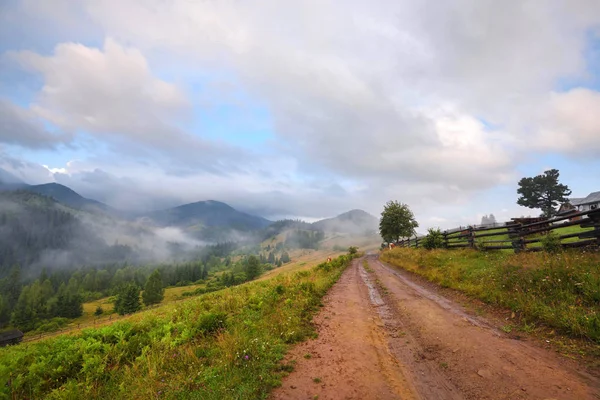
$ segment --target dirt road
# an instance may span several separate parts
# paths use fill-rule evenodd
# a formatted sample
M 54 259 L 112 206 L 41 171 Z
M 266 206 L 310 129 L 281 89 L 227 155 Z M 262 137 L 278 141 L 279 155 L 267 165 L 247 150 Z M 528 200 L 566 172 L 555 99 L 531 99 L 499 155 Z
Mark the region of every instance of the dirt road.
M 297 361 L 295 369 L 272 394 L 272 399 L 508 399 L 600 399 L 600 381 L 579 369 L 576 364 L 532 343 L 512 339 L 481 318 L 470 314 L 459 305 L 414 281 L 408 274 L 382 263 L 374 256 L 368 256 L 366 269 L 362 260 L 356 260 L 345 272 L 324 300 L 325 306 L 315 320 L 319 335 L 317 339 L 298 344 L 287 357 Z

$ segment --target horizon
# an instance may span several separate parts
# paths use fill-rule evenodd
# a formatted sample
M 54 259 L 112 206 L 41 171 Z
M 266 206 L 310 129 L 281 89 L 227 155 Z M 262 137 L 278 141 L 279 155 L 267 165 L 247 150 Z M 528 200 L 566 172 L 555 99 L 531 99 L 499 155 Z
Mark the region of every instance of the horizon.
M 11 0 L 2 6 L 0 21 L 0 167 L 29 184 L 60 183 L 87 198 L 124 210 L 158 210 L 208 199 L 224 202 L 238 210 L 272 220 L 284 217 L 312 222 L 359 208 L 378 218 L 386 201 L 397 200 L 410 206 L 422 230 L 478 224 L 484 215 L 494 214 L 499 221 L 540 212 L 516 205 L 518 180 L 556 167 L 576 198 L 600 189 L 600 148 L 600 119 L 592 110 L 600 108 L 600 2 L 534 2 L 526 8 L 519 2 L 483 5 L 461 0 L 451 4 L 376 1 L 371 4 L 305 1 L 287 4 L 266 0 L 250 5 L 231 1 L 192 3 L 180 0 L 164 2 L 128 0 L 117 3 L 68 0 L 53 2 Z

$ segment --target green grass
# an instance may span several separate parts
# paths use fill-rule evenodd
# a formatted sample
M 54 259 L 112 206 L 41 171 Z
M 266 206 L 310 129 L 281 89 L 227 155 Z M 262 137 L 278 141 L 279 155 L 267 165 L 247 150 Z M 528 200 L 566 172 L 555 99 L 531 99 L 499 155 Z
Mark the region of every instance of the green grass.
M 338 278 L 350 261 L 350 256 L 342 256 L 329 263 L 323 263 L 310 270 L 276 276 L 269 280 L 253 282 L 139 313 L 129 318 L 98 329 L 86 329 L 76 335 L 64 335 L 30 344 L 0 349 L 0 398 L 99 399 L 264 399 L 270 390 L 280 384 L 280 378 L 293 369 L 293 363 L 280 364 L 289 345 L 315 334 L 310 318 L 318 309 L 322 297 Z
M 544 252 L 512 254 L 501 252 L 480 252 L 468 249 L 462 250 L 432 250 L 399 248 L 382 253 L 382 260 L 396 266 L 416 273 L 443 286 L 459 290 L 493 304 L 511 309 L 523 320 L 529 322 L 528 329 L 533 329 L 536 323 L 540 322 L 573 336 L 587 338 L 600 343 L 600 254 L 580 251 L 568 251 L 557 254 L 549 254 Z

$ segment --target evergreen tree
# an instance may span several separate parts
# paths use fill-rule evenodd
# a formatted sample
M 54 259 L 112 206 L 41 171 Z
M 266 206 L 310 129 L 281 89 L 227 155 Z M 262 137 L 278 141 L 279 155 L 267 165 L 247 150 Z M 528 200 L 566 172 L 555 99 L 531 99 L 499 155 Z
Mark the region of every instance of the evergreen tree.
M 31 306 L 30 297 L 30 290 L 29 286 L 25 286 L 22 290 L 16 305 L 13 311 L 11 319 L 11 324 L 16 327 L 25 332 L 35 329 L 36 319 L 36 315 Z
M 63 283 L 57 292 L 56 301 L 53 308 L 52 313 L 55 316 L 69 318 L 75 318 L 80 317 L 83 313 L 83 300 L 81 295 L 68 286 Z
M 115 303 L 115 310 L 118 314 L 123 315 L 133 313 L 141 309 L 140 298 L 140 290 L 138 286 L 132 283 L 129 283 L 121 288 L 118 292 L 117 297 Z
M 1 293 L 0 296 L 0 328 L 4 327 L 10 320 L 10 310 L 8 306 L 8 302 L 7 301 Z
M 274 265 L 275 263 L 275 256 L 273 252 L 270 252 L 268 256 L 268 261 L 267 259 L 268 263 L 269 263 Z
M 103 314 L 104 312 L 103 308 L 99 305 L 98 305 L 95 311 L 94 315 L 99 316 Z
M 245 267 L 245 271 L 247 279 L 247 280 L 251 280 L 255 279 L 259 274 L 260 276 L 260 261 L 256 256 L 252 255 L 247 258 Z
M 524 177 L 519 182 L 517 192 L 520 195 L 516 203 L 529 208 L 537 208 L 542 210 L 542 216 L 549 217 L 553 217 L 557 212 L 556 208 L 561 203 L 568 201 L 568 196 L 572 194 L 567 185 L 559 184 L 559 171 L 555 169 L 545 171 L 543 174 L 532 177 Z
M 283 263 L 287 263 L 291 261 L 290 257 L 287 251 L 282 252 L 281 261 Z
M 147 306 L 160 303 L 164 297 L 164 290 L 163 283 L 160 272 L 156 269 L 149 277 L 146 282 L 142 296 L 144 304 Z

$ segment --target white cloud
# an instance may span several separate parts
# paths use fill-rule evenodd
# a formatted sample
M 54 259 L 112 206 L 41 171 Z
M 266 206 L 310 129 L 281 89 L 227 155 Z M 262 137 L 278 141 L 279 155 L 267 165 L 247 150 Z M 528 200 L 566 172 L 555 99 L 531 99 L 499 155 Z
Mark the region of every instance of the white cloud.
M 559 78 L 586 78 L 585 52 L 587 36 L 600 25 L 600 2 L 593 0 L 476 1 L 472 0 L 436 1 L 296 1 L 260 0 L 249 3 L 236 1 L 132 0 L 109 1 L 71 0 L 108 38 L 101 50 L 75 43 L 60 43 L 50 57 L 28 52 L 14 53 L 17 60 L 42 74 L 45 83 L 32 110 L 65 129 L 84 130 L 111 144 L 111 149 L 134 160 L 123 173 L 95 161 L 71 177 L 73 185 L 113 193 L 137 192 L 136 198 L 166 199 L 156 188 L 174 194 L 168 198 L 216 198 L 245 204 L 249 208 L 272 213 L 325 216 L 359 206 L 375 213 L 391 197 L 413 204 L 420 216 L 443 215 L 432 207 L 468 208 L 475 194 L 518 179 L 517 168 L 524 158 L 546 151 L 591 156 L 598 154 L 598 92 L 582 89 L 552 94 Z M 239 89 L 268 109 L 280 158 L 264 160 L 234 147 L 208 141 L 177 128 L 177 121 L 188 118 L 194 99 L 184 79 L 175 84 L 156 76 L 161 69 L 189 76 L 202 75 L 207 87 Z M 68 6 L 50 17 L 64 24 L 72 10 Z M 208 91 L 201 94 L 202 101 L 222 99 Z M 336 181 L 344 181 L 339 192 L 334 189 Z M 35 12 L 35 1 L 30 0 L 29 12 Z M 314 187 L 306 186 L 314 178 Z M 458 216 L 447 208 L 448 215 Z
M 560 153 L 565 153 L 575 156 L 586 156 L 596 158 L 600 158 L 600 93 L 587 89 L 579 88 L 563 93 L 553 93 L 547 105 L 539 134 L 535 142 L 539 148 Z

